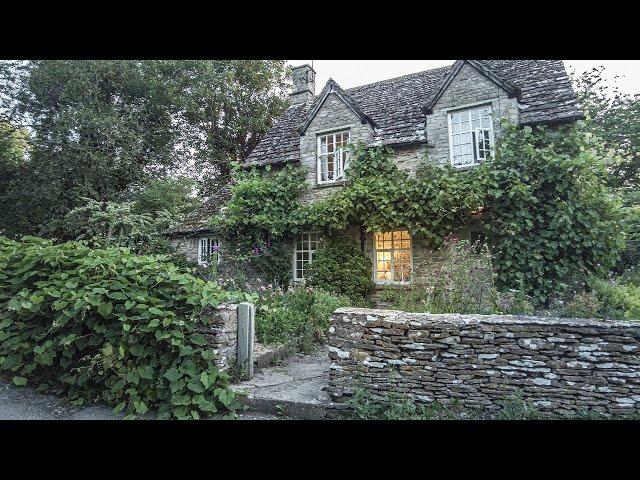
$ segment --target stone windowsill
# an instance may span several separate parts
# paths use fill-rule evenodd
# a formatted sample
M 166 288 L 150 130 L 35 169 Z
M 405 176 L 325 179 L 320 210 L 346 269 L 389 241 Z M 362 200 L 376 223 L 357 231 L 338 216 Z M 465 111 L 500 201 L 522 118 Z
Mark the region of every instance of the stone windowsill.
M 321 189 L 334 187 L 338 187 L 345 186 L 348 182 L 348 180 L 342 180 L 342 181 L 327 183 L 320 184 L 316 183 L 314 187 L 314 189 Z

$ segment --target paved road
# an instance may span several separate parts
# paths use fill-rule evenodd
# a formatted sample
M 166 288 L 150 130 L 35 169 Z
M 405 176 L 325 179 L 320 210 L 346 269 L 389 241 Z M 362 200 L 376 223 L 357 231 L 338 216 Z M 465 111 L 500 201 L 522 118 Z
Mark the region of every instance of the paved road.
M 99 406 L 89 406 L 77 407 L 66 403 L 58 397 L 50 395 L 39 394 L 29 387 L 18 387 L 0 380 L 0 419 L 5 420 L 113 420 L 118 418 L 109 407 Z
M 58 397 L 51 395 L 39 394 L 29 387 L 18 387 L 4 381 L 0 380 L 0 420 L 119 420 L 123 415 L 118 416 L 108 407 L 97 405 L 79 407 L 68 404 Z M 282 420 L 282 416 L 265 414 L 259 412 L 245 411 L 238 414 L 238 420 Z M 221 416 L 210 418 L 214 420 L 220 420 Z M 149 419 L 154 418 L 150 415 Z

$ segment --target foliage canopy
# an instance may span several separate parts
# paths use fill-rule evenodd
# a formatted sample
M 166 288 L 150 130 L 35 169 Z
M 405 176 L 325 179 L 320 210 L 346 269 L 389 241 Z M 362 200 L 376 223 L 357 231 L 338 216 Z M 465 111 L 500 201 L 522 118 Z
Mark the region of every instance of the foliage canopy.
M 213 352 L 205 347 L 206 341 L 197 328 L 208 321 L 202 312 L 226 300 L 242 300 L 244 296 L 227 293 L 218 285 L 182 273 L 162 256 L 138 256 L 123 248 L 92 249 L 80 242 L 72 242 L 56 245 L 47 240 L 26 236 L 20 243 L 0 236 L 0 309 L 4 312 L 0 325 L 0 370 L 13 376 L 13 382 L 20 385 L 32 380 L 41 389 L 64 395 L 77 403 L 100 401 L 114 407 L 116 412 L 126 411 L 128 419 L 156 408 L 160 418 L 199 418 L 233 406 L 234 395 L 227 387 L 229 377 L 217 370 L 213 361 Z

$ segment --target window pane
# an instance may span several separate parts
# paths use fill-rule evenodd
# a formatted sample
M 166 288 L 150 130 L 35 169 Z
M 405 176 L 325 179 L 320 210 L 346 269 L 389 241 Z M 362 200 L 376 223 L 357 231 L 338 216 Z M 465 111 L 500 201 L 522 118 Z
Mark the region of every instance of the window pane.
M 391 252 L 376 252 L 377 258 L 376 278 L 379 280 L 391 280 Z
M 411 264 L 410 253 L 407 251 L 403 251 L 399 252 L 394 252 L 394 281 L 407 281 L 409 277 L 410 273 L 410 268 Z
M 377 249 L 382 249 L 383 247 L 383 235 L 379 233 L 378 233 L 374 235 L 374 241 L 376 250 Z
M 327 176 L 328 178 L 327 171 L 327 158 L 325 157 L 321 157 L 320 162 L 320 181 L 327 181 Z

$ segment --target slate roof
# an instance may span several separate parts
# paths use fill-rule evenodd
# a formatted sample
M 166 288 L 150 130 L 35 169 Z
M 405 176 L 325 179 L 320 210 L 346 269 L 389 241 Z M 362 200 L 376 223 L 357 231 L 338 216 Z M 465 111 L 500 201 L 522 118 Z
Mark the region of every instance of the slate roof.
M 425 110 L 447 80 L 448 75 L 460 65 L 459 61 L 450 66 L 420 72 L 344 90 L 361 112 L 376 125 L 373 144 L 392 145 L 425 141 Z M 498 82 L 513 89 L 521 105 L 520 121 L 524 126 L 539 123 L 564 123 L 584 118 L 578 103 L 569 78 L 561 60 L 478 60 L 471 63 L 484 70 Z M 295 161 L 299 160 L 300 129 L 322 99 L 325 88 L 312 103 L 292 105 L 275 121 L 273 126 L 246 160 L 246 165 L 261 165 Z
M 204 233 L 211 231 L 210 224 L 214 217 L 227 202 L 231 196 L 230 185 L 227 184 L 205 200 L 201 206 L 188 214 L 183 222 L 176 226 L 163 232 L 170 236 L 177 236 L 189 234 Z

